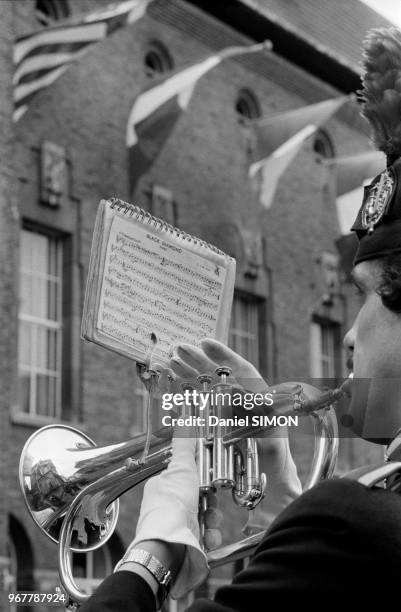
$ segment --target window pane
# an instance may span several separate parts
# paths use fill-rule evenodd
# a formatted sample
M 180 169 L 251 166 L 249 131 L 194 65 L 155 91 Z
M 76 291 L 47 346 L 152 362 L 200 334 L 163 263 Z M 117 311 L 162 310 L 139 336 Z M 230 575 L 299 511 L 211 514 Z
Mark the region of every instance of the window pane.
M 27 366 L 29 367 L 31 362 L 31 329 L 29 325 L 21 321 L 19 332 L 19 349 L 18 347 L 19 355 L 19 361 L 20 365 Z
M 259 365 L 259 337 L 260 333 L 259 326 L 259 306 L 258 302 L 235 295 L 232 311 L 230 335 L 229 336 L 229 344 L 231 348 L 253 363 L 258 369 Z
M 49 238 L 44 235 L 30 232 L 30 244 L 31 266 L 31 270 L 33 274 L 38 275 L 42 275 L 47 273 L 47 252 L 48 242 Z
M 47 317 L 51 320 L 56 321 L 58 317 L 58 307 L 59 303 L 58 298 L 58 289 L 59 287 L 57 282 L 51 280 L 48 282 L 47 293 L 48 291 L 47 300 Z
M 36 325 L 35 328 L 35 338 L 36 358 L 34 364 L 36 368 L 46 369 L 47 363 L 47 337 L 46 328 L 42 326 Z
M 57 412 L 57 401 L 56 392 L 57 386 L 55 377 L 42 374 L 38 374 L 36 378 L 36 413 L 51 416 L 56 416 Z
M 148 396 L 147 392 L 142 382 L 135 371 L 134 378 L 134 400 L 132 414 L 132 418 L 131 435 L 133 435 L 145 432 L 147 428 L 146 417 L 147 398 Z M 155 415 L 157 416 L 158 411 L 155 411 Z
M 20 398 L 20 406 L 24 411 L 51 416 L 60 415 L 61 379 L 61 365 L 59 357 L 61 345 L 62 322 L 61 303 L 62 273 L 61 242 L 54 237 L 22 229 L 21 238 L 20 307 L 19 346 L 19 361 L 21 381 Z M 27 383 L 25 379 L 29 380 L 30 390 L 30 401 L 28 401 Z
M 108 565 L 106 561 L 107 549 L 103 548 L 97 550 L 93 552 L 93 577 L 98 578 L 103 578 L 107 575 L 108 571 Z
M 58 330 L 52 329 L 47 330 L 47 367 L 49 370 L 58 371 L 58 362 L 57 347 L 59 336 Z
M 22 270 L 21 273 L 21 280 L 20 303 L 20 311 L 27 314 L 31 314 L 31 309 L 33 301 L 32 290 L 32 277 L 28 274 Z
M 336 359 L 335 336 L 337 329 L 335 325 L 328 323 L 317 323 L 313 322 L 311 325 L 311 373 L 312 377 L 321 378 L 334 378 L 336 374 Z
M 29 412 L 30 400 L 30 379 L 29 372 L 20 372 L 19 377 L 19 389 L 18 398 L 20 409 L 25 412 Z
M 52 413 L 49 410 L 49 397 L 48 380 L 49 380 L 47 376 L 38 374 L 36 378 L 36 414 L 48 415 Z

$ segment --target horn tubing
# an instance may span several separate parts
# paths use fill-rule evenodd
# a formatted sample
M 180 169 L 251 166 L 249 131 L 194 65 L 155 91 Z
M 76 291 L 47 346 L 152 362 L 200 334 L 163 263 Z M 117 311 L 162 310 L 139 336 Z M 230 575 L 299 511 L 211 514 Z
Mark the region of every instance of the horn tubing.
M 63 586 L 71 598 L 71 605 L 75 602 L 79 605 L 87 600 L 88 596 L 77 587 L 72 572 L 72 554 L 71 543 L 74 521 L 81 516 L 83 510 L 96 496 L 97 514 L 106 514 L 110 504 L 125 492 L 144 480 L 166 468 L 171 458 L 172 448 L 171 444 L 172 428 L 163 428 L 152 435 L 152 453 L 148 455 L 144 461 L 131 459 L 132 455 L 137 454 L 147 434 L 125 442 L 108 446 L 76 449 L 77 455 L 76 468 L 82 487 L 66 510 L 60 532 L 58 557 L 60 578 Z M 334 470 L 338 445 L 338 434 L 334 409 L 327 406 L 345 394 L 343 388 L 323 392 L 317 397 L 309 398 L 307 390 L 302 388 L 302 383 L 291 383 L 269 388 L 275 391 L 278 400 L 278 414 L 291 414 L 307 415 L 312 418 L 315 437 L 315 445 L 311 472 L 305 488 L 310 488 L 322 479 L 332 476 Z M 265 535 L 265 531 L 259 533 L 235 543 L 207 553 L 207 557 L 211 568 L 251 554 Z M 242 428 L 232 433 L 222 434 L 224 446 L 252 437 L 256 437 L 265 431 L 273 429 L 273 424 L 256 428 Z M 94 550 L 106 542 L 113 532 L 115 523 L 99 544 L 90 549 Z M 85 481 L 89 476 L 93 479 L 88 485 Z M 250 457 L 255 463 L 257 468 L 257 458 Z M 315 412 L 324 409 L 324 415 Z
M 58 551 L 59 572 L 62 585 L 74 602 L 83 603 L 88 599 L 88 595 L 79 589 L 75 582 L 72 572 L 72 559 L 71 548 L 72 526 L 84 503 L 85 498 L 98 492 L 111 490 L 111 494 L 108 505 L 120 494 L 161 471 L 165 468 L 170 460 L 171 452 L 160 451 L 148 457 L 149 463 L 132 472 L 125 466 L 114 471 L 88 486 L 77 495 L 66 514 L 60 532 Z M 102 545 L 110 538 L 113 532 L 110 530 L 108 538 L 103 541 Z
M 334 471 L 338 449 L 338 437 L 329 438 L 338 434 L 337 422 L 335 412 L 332 408 L 325 412 L 323 416 L 312 413 L 310 415 L 313 419 L 315 438 L 320 437 L 316 443 L 312 462 L 313 466 L 311 473 L 305 486 L 305 490 L 311 488 L 321 480 L 332 477 Z M 208 562 L 210 567 L 214 568 L 250 555 L 254 552 L 265 535 L 266 531 L 262 531 L 258 533 L 239 541 L 207 553 Z

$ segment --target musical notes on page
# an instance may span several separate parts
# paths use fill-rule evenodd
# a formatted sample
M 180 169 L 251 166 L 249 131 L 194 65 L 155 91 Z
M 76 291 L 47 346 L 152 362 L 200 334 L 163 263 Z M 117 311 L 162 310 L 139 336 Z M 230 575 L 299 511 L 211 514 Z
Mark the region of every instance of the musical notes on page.
M 158 231 L 139 223 L 129 223 L 117 214 L 112 220 L 105 258 L 103 280 L 101 288 L 96 329 L 143 354 L 148 349 L 151 333 L 155 334 L 158 340 L 153 356 L 154 360 L 160 359 L 165 362 L 171 357 L 172 346 L 180 341 L 198 345 L 202 338 L 215 335 L 226 269 L 201 255 L 186 248 L 184 241 L 170 240 L 167 232 Z

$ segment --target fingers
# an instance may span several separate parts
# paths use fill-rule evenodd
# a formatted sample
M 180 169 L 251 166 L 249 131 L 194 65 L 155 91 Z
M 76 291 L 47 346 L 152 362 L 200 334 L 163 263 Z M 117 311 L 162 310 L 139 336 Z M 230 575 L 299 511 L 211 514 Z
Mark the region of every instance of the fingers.
M 206 550 L 209 551 L 213 550 L 221 546 L 222 542 L 222 535 L 220 529 L 206 529 L 204 536 L 204 545 Z
M 190 380 L 196 380 L 198 375 L 198 371 L 191 367 L 184 361 L 178 358 L 174 358 L 170 360 L 170 367 L 171 369 L 177 377 Z
M 241 382 L 250 379 L 261 379 L 261 376 L 257 369 L 248 361 L 242 357 L 225 345 L 213 339 L 206 338 L 201 342 L 201 346 L 206 356 L 211 360 L 221 365 L 229 366 L 232 370 L 232 375 L 242 383 L 244 387 L 249 388 L 249 384 L 244 384 Z M 264 388 L 268 385 L 264 384 Z
M 160 373 L 158 381 L 158 388 L 160 392 L 165 392 L 163 391 L 169 392 L 173 381 L 175 377 L 175 375 L 172 370 L 168 368 L 164 368 L 159 365 L 154 365 L 154 369 Z
M 223 538 L 221 528 L 224 519 L 222 511 L 218 507 L 218 498 L 215 492 L 211 490 L 207 495 L 207 508 L 201 515 L 204 526 L 203 542 L 206 550 L 213 550 L 221 546 Z
M 209 358 L 202 349 L 188 344 L 182 343 L 177 348 L 177 354 L 187 365 L 191 367 L 199 373 L 212 372 L 222 363 Z
M 268 388 L 267 384 L 253 365 L 224 344 L 214 339 L 207 338 L 201 341 L 201 347 L 196 347 L 192 345 L 184 343 L 180 344 L 176 349 L 177 356 L 170 361 L 170 366 L 174 373 L 180 378 L 195 380 L 199 374 L 204 373 L 213 374 L 217 367 L 226 366 L 232 369 L 232 375 L 244 389 L 254 392 L 265 392 Z
M 207 338 L 201 341 L 201 346 L 206 356 L 214 362 L 220 365 L 226 365 L 233 369 L 233 376 L 236 376 L 240 368 L 241 372 L 244 368 L 252 370 L 253 374 L 256 370 L 251 364 L 231 349 L 222 343 L 213 339 Z

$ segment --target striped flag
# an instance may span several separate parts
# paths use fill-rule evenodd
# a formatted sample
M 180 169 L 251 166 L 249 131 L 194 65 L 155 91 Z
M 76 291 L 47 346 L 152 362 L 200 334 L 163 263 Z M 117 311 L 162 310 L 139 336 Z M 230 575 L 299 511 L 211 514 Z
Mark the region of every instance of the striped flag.
M 172 131 L 176 122 L 182 111 L 187 109 L 196 84 L 199 79 L 225 59 L 248 53 L 253 53 L 271 48 L 270 41 L 265 41 L 264 43 L 248 46 L 229 47 L 213 55 L 207 57 L 195 64 L 180 70 L 152 85 L 139 95 L 135 101 L 129 116 L 126 133 L 126 142 L 129 154 L 131 185 L 131 191 L 142 174 L 147 171 L 158 155 L 163 145 Z
M 102 40 L 117 30 L 140 19 L 144 14 L 151 0 L 128 0 L 111 5 L 102 11 L 97 11 L 84 17 L 78 22 L 69 22 L 62 25 L 46 28 L 37 32 L 18 38 L 14 46 L 14 65 L 15 69 L 13 78 L 14 96 L 14 120 L 18 121 L 26 111 L 32 98 L 41 90 L 55 82 L 61 74 L 65 72 L 71 64 L 82 56 L 92 44 Z
M 350 100 L 350 96 L 343 96 L 338 98 L 328 100 L 294 110 L 274 115 L 252 122 L 256 143 L 255 161 L 250 165 L 249 175 L 257 184 L 260 203 L 266 208 L 270 208 L 280 177 L 290 164 L 301 148 L 305 140 L 311 135 L 323 124 L 335 114 L 344 103 Z
M 363 200 L 363 186 L 370 183 L 372 179 L 384 169 L 386 165 L 386 159 L 384 153 L 374 150 L 348 156 L 341 157 L 326 161 L 327 166 L 335 171 L 336 189 L 336 203 L 338 219 L 341 233 L 343 235 L 350 233 L 350 229 L 356 217 Z

